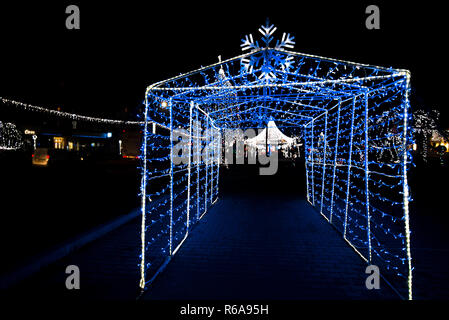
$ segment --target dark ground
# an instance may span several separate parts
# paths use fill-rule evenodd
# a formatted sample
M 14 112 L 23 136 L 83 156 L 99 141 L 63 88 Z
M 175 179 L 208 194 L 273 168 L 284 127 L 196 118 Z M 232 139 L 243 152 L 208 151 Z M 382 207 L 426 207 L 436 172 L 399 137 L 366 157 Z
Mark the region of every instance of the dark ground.
M 60 163 L 47 167 L 37 167 L 31 166 L 31 157 L 25 157 L 21 155 L 11 155 L 0 158 L 0 189 L 2 221 L 0 225 L 0 248 L 3 257 L 0 269 L 0 275 L 10 271 L 32 260 L 36 256 L 40 255 L 77 236 L 130 211 L 138 206 L 138 191 L 139 175 L 135 161 L 125 160 L 118 160 L 98 162 L 91 162 L 81 161 L 70 163 Z
M 411 239 L 413 263 L 414 267 L 414 291 L 417 298 L 424 299 L 449 299 L 449 233 L 446 228 L 449 224 L 449 212 L 447 203 L 449 195 L 448 189 L 449 173 L 449 168 L 446 164 L 443 168 L 436 160 L 425 166 L 418 163 L 416 168 L 412 169 L 410 173 L 410 181 L 411 193 L 413 200 L 410 206 L 410 218 L 412 235 Z
M 240 166 L 227 171 L 223 168 L 220 189 L 220 199 L 193 230 L 190 236 L 165 270 L 141 298 L 145 299 L 397 299 L 396 295 L 382 282 L 380 292 L 368 292 L 364 287 L 364 263 L 343 241 L 340 236 L 304 199 L 302 170 L 281 168 L 278 175 L 261 177 L 251 168 Z M 5 294 L 10 297 L 22 298 L 37 292 L 43 297 L 82 300 L 98 299 L 133 300 L 137 295 L 140 220 L 136 219 L 65 258 Z M 449 270 L 448 255 L 448 234 L 444 231 L 447 220 L 444 202 L 431 200 L 444 199 L 445 189 L 436 187 L 435 179 L 447 180 L 447 168 L 434 167 L 411 175 L 415 201 L 411 211 L 412 234 L 412 253 L 414 261 L 414 299 L 445 299 L 449 298 L 448 281 Z M 76 292 L 65 290 L 65 265 L 74 264 L 79 265 L 82 276 L 82 289 Z
M 281 166 L 277 176 L 260 176 L 252 167 L 236 166 L 229 171 L 224 169 L 221 190 L 221 199 L 203 219 L 161 275 L 148 289 L 141 299 L 199 299 L 289 300 L 306 299 L 344 300 L 355 299 L 398 299 L 397 295 L 384 283 L 379 291 L 370 291 L 365 288 L 365 264 L 346 244 L 339 233 L 330 226 L 304 199 L 302 170 L 288 166 Z
M 223 169 L 220 200 L 203 218 L 165 270 L 141 298 L 148 299 L 399 299 L 385 283 L 380 291 L 367 291 L 364 285 L 365 265 L 344 242 L 339 234 L 312 208 L 307 204 L 302 195 L 302 171 L 289 166 L 281 167 L 279 174 L 274 176 L 259 176 L 255 167 L 238 166 L 228 171 Z M 134 299 L 137 293 L 136 288 L 138 281 L 139 220 L 137 219 L 73 254 L 17 287 L 13 290 L 14 295 L 37 292 L 48 299 L 65 298 L 78 300 L 103 299 Z M 66 290 L 64 286 L 64 268 L 70 264 L 78 265 L 82 274 L 82 289 L 76 292 Z M 288 177 L 297 182 L 290 188 L 281 182 Z

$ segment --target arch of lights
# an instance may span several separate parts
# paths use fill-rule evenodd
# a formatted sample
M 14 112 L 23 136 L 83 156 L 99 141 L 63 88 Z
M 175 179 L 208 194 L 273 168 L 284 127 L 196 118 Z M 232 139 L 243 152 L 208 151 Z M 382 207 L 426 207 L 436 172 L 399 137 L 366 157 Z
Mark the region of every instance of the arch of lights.
M 410 73 L 406 70 L 380 67 L 292 52 L 294 37 L 284 33 L 281 39 L 274 42 L 275 27 L 268 24 L 258 29 L 261 35 L 260 44 L 251 34 L 242 40 L 242 55 L 151 85 L 146 90 L 145 100 L 141 195 L 142 218 L 140 268 L 141 275 L 140 288 L 145 289 L 166 265 L 187 237 L 192 227 L 218 199 L 218 183 L 224 130 L 235 128 L 262 128 L 272 119 L 286 135 L 302 137 L 305 147 L 307 200 L 331 224 L 342 233 L 344 239 L 366 263 L 379 266 L 382 273 L 403 297 L 412 298 L 412 268 L 410 248 L 408 167 L 411 161 L 410 147 L 412 143 L 409 106 Z M 185 161 L 178 165 L 174 164 L 177 142 L 184 139 L 185 145 L 181 150 Z M 178 134 L 184 128 L 185 135 Z

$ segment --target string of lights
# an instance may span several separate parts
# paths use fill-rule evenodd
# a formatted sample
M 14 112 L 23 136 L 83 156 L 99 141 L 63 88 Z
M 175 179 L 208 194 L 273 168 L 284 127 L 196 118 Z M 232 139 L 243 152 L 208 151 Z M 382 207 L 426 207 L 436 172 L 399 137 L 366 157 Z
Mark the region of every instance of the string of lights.
M 33 105 L 9 99 L 0 97 L 1 104 L 8 105 L 26 111 L 37 112 L 59 117 L 77 121 L 85 121 L 89 122 L 116 125 L 128 126 L 143 125 L 145 121 L 133 121 L 117 120 L 86 116 L 72 113 L 65 112 Z
M 275 121 L 278 127 L 287 135 L 300 138 L 304 141 L 307 199 L 327 221 L 341 231 L 344 239 L 367 263 L 378 265 L 385 276 L 389 277 L 402 295 L 412 300 L 412 266 L 410 250 L 409 201 L 407 170 L 412 160 L 410 149 L 412 142 L 408 94 L 410 87 L 410 73 L 406 70 L 380 67 L 292 52 L 295 38 L 286 33 L 270 48 L 276 28 L 268 24 L 258 29 L 262 36 L 259 44 L 252 35 L 246 36 L 240 45 L 245 54 L 148 86 L 145 96 L 145 128 L 142 149 L 142 248 L 140 258 L 141 288 L 145 290 L 176 252 L 189 234 L 189 228 L 201 218 L 218 198 L 218 182 L 223 144 L 222 138 L 227 136 L 227 129 L 263 129 L 269 121 Z M 157 123 L 159 130 L 150 130 L 149 123 Z M 156 199 L 163 199 L 155 205 L 151 203 Z M 183 147 L 176 146 L 182 141 Z

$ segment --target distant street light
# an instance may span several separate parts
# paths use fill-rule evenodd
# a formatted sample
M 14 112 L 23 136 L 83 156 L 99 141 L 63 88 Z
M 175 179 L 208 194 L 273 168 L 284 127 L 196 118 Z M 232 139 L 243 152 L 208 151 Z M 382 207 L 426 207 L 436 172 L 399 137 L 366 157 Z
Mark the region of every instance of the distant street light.
M 35 151 L 37 146 L 36 143 L 37 139 L 37 135 L 34 134 L 32 137 L 33 141 L 33 147 Z

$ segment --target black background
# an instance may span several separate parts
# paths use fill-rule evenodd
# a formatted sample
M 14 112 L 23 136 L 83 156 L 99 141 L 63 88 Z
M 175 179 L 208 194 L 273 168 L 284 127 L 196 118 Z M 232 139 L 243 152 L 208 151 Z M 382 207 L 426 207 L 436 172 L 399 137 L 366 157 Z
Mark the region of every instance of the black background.
M 268 19 L 279 28 L 274 36 L 280 37 L 284 31 L 296 36 L 295 51 L 382 66 L 409 69 L 412 74 L 412 109 L 439 109 L 443 127 L 449 128 L 449 112 L 446 107 L 447 37 L 447 12 L 444 6 L 436 2 L 384 1 L 336 1 L 327 3 L 323 1 L 257 2 L 209 1 L 204 3 L 189 1 L 127 1 L 60 1 L 53 3 L 38 1 L 0 2 L 0 96 L 41 106 L 88 115 L 112 118 L 125 108 L 138 112 L 147 85 L 216 62 L 220 54 L 224 60 L 240 54 L 240 41 L 247 33 L 258 34 L 258 28 Z M 381 30 L 367 30 L 365 26 L 365 9 L 371 3 L 380 7 Z M 71 4 L 79 5 L 81 13 L 81 30 L 66 30 L 66 7 Z M 438 210 L 421 210 L 446 217 L 446 205 L 442 203 Z M 273 315 L 291 311 L 295 305 L 274 309 Z M 169 304 L 164 312 L 169 314 L 177 311 Z M 426 175 L 428 179 L 445 178 L 440 175 Z M 361 309 L 372 311 L 375 307 L 363 305 Z M 423 200 L 431 197 L 424 193 Z M 446 192 L 440 189 L 441 198 Z M 313 310 L 320 307 L 312 304 Z
M 447 33 L 444 7 L 436 2 L 393 1 L 395 3 L 359 1 L 355 2 L 291 1 L 253 2 L 211 1 L 205 2 L 143 1 L 63 1 L 52 3 L 15 1 L 9 4 L 3 2 L 0 6 L 0 96 L 52 108 L 60 107 L 64 110 L 112 118 L 116 111 L 128 110 L 137 112 L 142 103 L 146 85 L 216 62 L 219 54 L 225 59 L 240 54 L 240 40 L 247 34 L 257 35 L 259 26 L 268 19 L 279 28 L 275 34 L 279 37 L 285 32 L 290 32 L 296 39 L 295 51 L 383 66 L 409 69 L 412 73 L 412 108 L 435 108 L 441 110 L 443 127 L 449 127 L 449 113 L 445 107 L 445 80 L 447 50 L 445 45 Z M 80 7 L 81 30 L 66 30 L 65 25 L 65 7 L 74 3 Z M 365 26 L 365 8 L 371 3 L 380 7 L 381 30 L 367 30 Z

